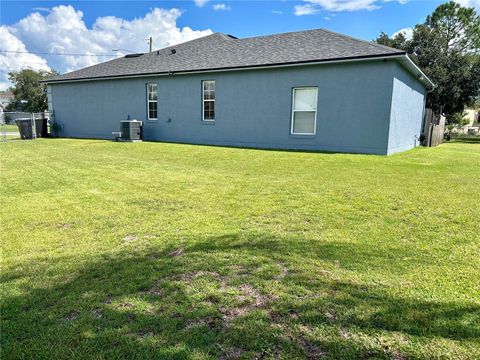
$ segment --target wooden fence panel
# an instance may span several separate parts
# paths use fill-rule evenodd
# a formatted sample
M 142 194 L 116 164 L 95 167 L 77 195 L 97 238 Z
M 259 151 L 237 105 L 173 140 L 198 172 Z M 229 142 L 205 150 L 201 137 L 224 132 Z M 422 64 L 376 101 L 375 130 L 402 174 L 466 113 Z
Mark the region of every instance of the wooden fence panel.
M 424 115 L 424 125 L 423 132 L 424 138 L 423 145 L 429 147 L 436 146 L 442 143 L 445 129 L 445 117 L 441 116 L 435 115 L 432 110 L 427 108 Z

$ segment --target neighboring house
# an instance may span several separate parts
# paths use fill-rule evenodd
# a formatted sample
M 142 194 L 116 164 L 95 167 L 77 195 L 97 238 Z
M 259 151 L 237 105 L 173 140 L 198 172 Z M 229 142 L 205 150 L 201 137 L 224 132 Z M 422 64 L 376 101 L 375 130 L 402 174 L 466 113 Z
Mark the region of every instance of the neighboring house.
M 3 105 L 4 110 L 5 109 L 9 102 L 13 100 L 14 98 L 14 97 L 11 91 L 6 90 L 4 91 L 0 91 L 0 105 Z
M 417 145 L 421 127 L 425 92 L 434 85 L 407 56 L 405 52 L 325 30 L 320 29 L 241 39 L 219 33 L 145 54 L 133 54 L 48 79 L 49 106 L 62 128 L 62 136 L 84 138 L 111 138 L 112 131 L 119 131 L 120 121 L 129 118 L 144 121 L 143 139 L 158 141 L 247 147 L 383 154 L 389 154 L 409 149 Z
M 467 125 L 463 127 L 463 132 L 468 133 L 479 133 L 480 131 L 480 112 L 477 111 L 473 109 L 468 109 L 464 111 L 466 113 L 465 117 L 468 121 Z
M 465 109 L 464 112 L 464 119 L 466 120 L 466 124 L 462 126 L 458 125 L 454 127 L 451 131 L 458 134 L 480 134 L 480 112 L 473 109 Z

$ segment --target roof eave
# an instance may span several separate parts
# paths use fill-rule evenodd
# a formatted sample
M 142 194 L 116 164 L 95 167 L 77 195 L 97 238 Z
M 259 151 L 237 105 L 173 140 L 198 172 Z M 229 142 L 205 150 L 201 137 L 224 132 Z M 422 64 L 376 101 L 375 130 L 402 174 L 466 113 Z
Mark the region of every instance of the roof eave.
M 432 89 L 436 87 L 432 80 L 430 80 L 426 74 L 412 61 L 408 55 L 409 54 L 404 54 L 403 58 L 399 58 L 400 63 L 406 68 L 421 82 L 428 88 Z

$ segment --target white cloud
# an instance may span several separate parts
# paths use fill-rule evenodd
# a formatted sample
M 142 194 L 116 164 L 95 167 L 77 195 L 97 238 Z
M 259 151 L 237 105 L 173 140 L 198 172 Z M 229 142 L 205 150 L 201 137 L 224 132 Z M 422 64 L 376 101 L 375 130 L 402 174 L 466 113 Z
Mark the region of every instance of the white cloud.
M 413 36 L 413 28 L 404 28 L 392 34 L 392 38 L 393 38 L 397 35 L 401 33 L 403 33 L 405 37 L 407 40 L 411 40 Z
M 350 12 L 363 10 L 370 11 L 375 10 L 380 8 L 382 3 L 393 1 L 403 4 L 409 0 L 302 0 L 308 4 L 300 5 L 296 5 L 294 8 L 294 14 L 298 16 L 305 15 L 310 15 L 319 13 L 322 10 L 333 12 Z M 480 1 L 480 0 L 473 0 L 476 1 Z
M 211 34 L 211 30 L 196 31 L 188 27 L 179 28 L 176 22 L 183 12 L 175 8 L 169 9 L 154 8 L 143 17 L 127 20 L 112 16 L 98 17 L 92 27 L 88 28 L 83 20 L 83 13 L 72 6 L 61 6 L 52 7 L 49 13 L 43 15 L 37 12 L 31 14 L 6 28 L 22 45 L 24 49 L 33 52 L 90 54 L 95 56 L 44 56 L 48 61 L 50 67 L 61 72 L 69 71 L 92 65 L 118 56 L 111 49 L 125 49 L 137 52 L 143 52 L 148 51 L 148 46 L 145 40 L 149 36 L 153 37 L 154 49 L 160 48 Z M 0 46 L 7 47 L 6 50 L 13 50 L 12 46 L 0 39 Z M 4 78 L 4 65 L 0 70 L 0 78 Z M 112 57 L 98 56 L 95 54 L 112 54 Z
M 474 8 L 478 11 L 480 11 L 480 0 L 455 0 L 456 2 L 465 7 L 469 7 Z
M 231 10 L 231 7 L 226 5 L 222 3 L 218 4 L 215 4 L 212 6 L 215 11 L 226 11 Z
M 35 70 L 50 70 L 46 60 L 38 55 L 25 53 L 27 49 L 22 41 L 12 34 L 6 26 L 2 25 L 0 28 L 0 50 L 6 51 L 10 52 L 0 52 L 0 90 L 4 90 L 10 86 L 10 83 L 8 79 L 8 71 L 17 71 L 23 68 L 31 68 Z
M 304 5 L 296 5 L 294 8 L 294 15 L 298 16 L 309 15 L 313 15 L 319 12 L 321 10 L 318 7 L 311 4 L 306 4 Z
M 209 3 L 209 0 L 194 0 L 195 5 L 199 7 L 203 7 L 208 1 Z
M 48 12 L 47 13 L 51 11 L 51 9 L 50 8 L 42 7 L 36 7 L 32 8 L 32 10 L 44 12 Z
M 282 11 L 276 10 L 275 10 L 270 11 L 274 14 L 278 15 L 282 15 L 284 13 Z

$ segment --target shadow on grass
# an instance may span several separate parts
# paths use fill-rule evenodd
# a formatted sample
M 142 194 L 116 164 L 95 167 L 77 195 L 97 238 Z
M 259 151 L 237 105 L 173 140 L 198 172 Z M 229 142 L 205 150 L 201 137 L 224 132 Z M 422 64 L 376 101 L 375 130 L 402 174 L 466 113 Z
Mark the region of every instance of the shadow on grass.
M 390 266 L 395 266 L 405 254 L 403 249 L 382 250 L 340 243 L 322 243 L 300 239 L 273 238 L 267 235 L 233 235 L 207 238 L 182 249 L 169 249 L 150 246 L 143 248 L 130 247 L 121 251 L 98 256 L 96 260 L 82 265 L 76 273 L 62 275 L 60 280 L 52 280 L 50 286 L 20 288 L 19 292 L 4 297 L 2 308 L 2 358 L 169 358 L 320 358 L 391 358 L 402 352 L 406 357 L 429 358 L 429 353 L 415 353 L 412 347 L 379 341 L 380 334 L 391 333 L 427 338 L 437 337 L 456 340 L 468 340 L 480 337 L 479 322 L 480 306 L 454 303 L 431 302 L 391 296 L 386 286 L 368 285 L 353 281 L 340 280 L 336 272 L 343 265 L 366 270 L 384 264 L 387 255 L 392 258 Z M 59 275 L 63 264 L 76 260 L 63 258 L 49 267 L 22 264 L 17 271 L 3 272 L 2 283 L 52 276 Z M 376 341 L 365 341 L 365 336 Z

